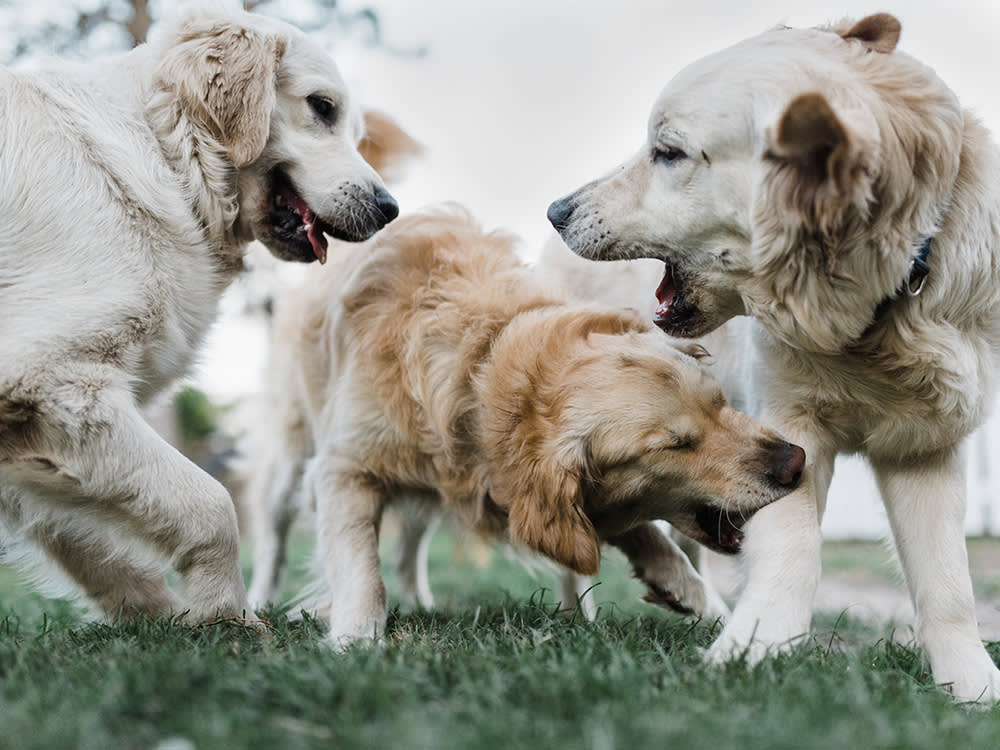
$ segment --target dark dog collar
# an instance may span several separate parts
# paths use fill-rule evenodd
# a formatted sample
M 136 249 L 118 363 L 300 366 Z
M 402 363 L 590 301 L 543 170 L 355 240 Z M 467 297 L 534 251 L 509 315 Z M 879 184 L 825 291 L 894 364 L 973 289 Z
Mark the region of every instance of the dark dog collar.
M 900 292 L 905 291 L 909 296 L 914 297 L 919 295 L 923 289 L 926 278 L 931 270 L 928 261 L 931 247 L 932 237 L 928 236 L 922 244 L 917 254 L 911 260 L 909 277 Z
M 933 237 L 929 235 L 923 242 L 916 255 L 911 259 L 909 274 L 907 278 L 897 290 L 890 296 L 881 301 L 876 308 L 870 325 L 858 340 L 865 338 L 880 320 L 893 301 L 904 295 L 911 297 L 917 297 L 923 290 L 926 279 L 930 272 L 930 266 L 928 261 Z

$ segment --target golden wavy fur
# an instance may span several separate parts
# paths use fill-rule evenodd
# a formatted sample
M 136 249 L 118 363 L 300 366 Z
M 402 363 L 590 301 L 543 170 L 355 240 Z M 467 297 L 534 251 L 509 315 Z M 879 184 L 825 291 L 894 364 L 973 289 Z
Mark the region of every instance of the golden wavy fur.
M 281 452 L 260 464 L 261 492 L 280 505 L 299 481 L 316 505 L 318 558 L 335 643 L 373 635 L 385 622 L 385 596 L 378 568 L 376 537 L 382 508 L 401 494 L 441 504 L 483 534 L 509 537 L 584 575 L 598 571 L 601 541 L 615 543 L 653 572 L 657 554 L 674 555 L 676 548 L 647 521 L 664 519 L 720 551 L 736 550 L 743 519 L 796 486 L 802 451 L 726 405 L 719 388 L 689 353 L 704 354 L 698 346 L 682 353 L 632 311 L 569 303 L 517 260 L 507 235 L 485 233 L 463 214 L 437 212 L 400 219 L 373 240 L 365 253 L 336 260 L 318 277 L 286 296 L 278 306 L 270 393 L 271 417 L 260 422 Z

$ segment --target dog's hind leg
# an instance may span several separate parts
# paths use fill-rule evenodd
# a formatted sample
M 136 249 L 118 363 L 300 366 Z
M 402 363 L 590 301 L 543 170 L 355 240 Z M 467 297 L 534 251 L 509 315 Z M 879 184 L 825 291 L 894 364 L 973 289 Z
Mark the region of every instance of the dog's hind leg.
M 714 619 L 727 616 L 729 610 L 719 598 L 712 598 L 701 576 L 694 568 L 687 556 L 670 536 L 669 529 L 665 524 L 652 522 L 639 525 L 622 534 L 607 541 L 622 550 L 631 562 L 635 577 L 648 586 L 643 600 L 685 614 Z
M 278 598 L 287 563 L 287 551 L 291 528 L 301 509 L 301 482 L 306 458 L 288 454 L 287 446 L 277 448 L 278 440 L 274 449 L 262 466 L 256 469 L 248 487 L 247 506 L 251 514 L 250 523 L 253 542 L 253 570 L 248 599 L 251 606 L 256 609 Z
M 587 621 L 594 621 L 596 617 L 596 607 L 592 590 L 593 584 L 593 579 L 587 576 L 583 576 L 569 570 L 561 570 L 560 575 L 560 581 L 561 603 L 563 608 L 568 610 L 577 609 Z
M 985 649 L 979 635 L 964 530 L 966 478 L 963 451 L 953 450 L 937 457 L 925 457 L 918 463 L 895 465 L 872 461 L 889 518 L 894 538 L 916 613 L 917 635 L 927 654 L 935 681 L 946 686 L 959 701 L 1000 702 L 1000 672 Z
M 238 529 L 233 503 L 224 487 L 174 449 L 143 420 L 128 389 L 114 385 L 115 374 L 96 366 L 84 366 L 56 384 L 50 378 L 44 400 L 37 392 L 11 396 L 31 405 L 20 428 L 21 439 L 5 448 L 4 475 L 38 500 L 66 512 L 82 513 L 94 523 L 108 524 L 168 558 L 181 577 L 190 621 L 244 616 L 248 608 L 238 556 Z
M 397 548 L 396 565 L 400 586 L 400 596 L 405 605 L 412 607 L 416 605 L 424 609 L 432 609 L 435 604 L 429 582 L 428 567 L 429 548 L 432 537 L 440 523 L 440 513 L 416 501 L 405 503 L 400 516 L 400 534 Z
M 317 518 L 317 535 L 316 556 L 329 596 L 329 639 L 336 648 L 344 648 L 354 641 L 375 638 L 385 625 L 387 615 L 386 592 L 380 571 L 378 552 L 378 533 L 382 511 L 386 498 L 384 489 L 361 468 L 336 457 L 318 456 L 309 463 L 304 482 L 315 499 Z

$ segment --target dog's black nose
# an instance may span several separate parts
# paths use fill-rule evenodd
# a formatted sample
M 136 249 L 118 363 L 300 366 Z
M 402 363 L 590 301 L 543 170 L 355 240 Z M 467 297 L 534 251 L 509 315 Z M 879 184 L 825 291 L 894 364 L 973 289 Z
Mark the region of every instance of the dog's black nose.
M 375 201 L 377 209 L 381 213 L 384 220 L 383 224 L 389 223 L 399 215 L 399 206 L 397 202 L 389 192 L 382 186 L 375 187 Z
M 574 204 L 570 198 L 561 198 L 551 203 L 547 211 L 547 217 L 550 222 L 557 231 L 562 232 L 568 225 L 571 216 L 575 208 Z
M 779 485 L 793 489 L 798 485 L 801 478 L 806 458 L 804 450 L 799 446 L 789 443 L 785 443 L 772 453 L 769 474 Z

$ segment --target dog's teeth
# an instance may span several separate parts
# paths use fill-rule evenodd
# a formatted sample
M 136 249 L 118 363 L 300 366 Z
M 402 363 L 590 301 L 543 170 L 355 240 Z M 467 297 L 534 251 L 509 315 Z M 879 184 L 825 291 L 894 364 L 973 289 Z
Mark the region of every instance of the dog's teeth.
M 312 223 L 304 223 L 304 228 L 306 232 L 307 232 L 311 231 L 312 227 Z
M 286 207 L 286 200 L 284 196 L 279 194 L 274 197 L 274 202 L 277 207 Z

